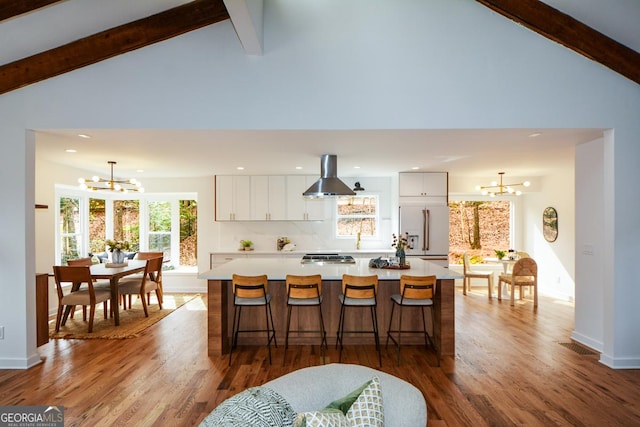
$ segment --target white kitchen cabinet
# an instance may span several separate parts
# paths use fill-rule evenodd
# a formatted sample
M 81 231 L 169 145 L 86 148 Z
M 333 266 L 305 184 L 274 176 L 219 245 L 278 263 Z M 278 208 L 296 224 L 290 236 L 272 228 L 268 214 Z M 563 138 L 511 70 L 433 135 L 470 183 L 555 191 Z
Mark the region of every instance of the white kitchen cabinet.
M 250 176 L 251 188 L 251 220 L 263 221 L 266 220 L 287 220 L 286 209 L 287 205 L 286 198 L 286 183 L 285 176 Z
M 314 183 L 318 180 L 317 176 L 291 175 L 286 177 L 287 197 L 287 220 L 296 221 L 303 221 L 324 220 L 324 203 L 323 199 L 311 199 L 305 198 L 302 194 Z
M 448 172 L 428 172 L 416 173 L 408 172 L 406 173 L 399 173 L 399 197 L 405 197 L 418 198 L 435 203 L 441 203 L 446 204 L 448 201 Z
M 240 251 L 234 253 L 227 253 L 223 252 L 219 253 L 210 253 L 210 268 L 212 269 L 218 266 L 231 261 L 237 259 L 247 258 L 247 253 Z
M 239 221 L 251 219 L 250 200 L 250 176 L 221 176 L 217 175 L 215 178 L 216 197 L 215 198 L 215 221 Z

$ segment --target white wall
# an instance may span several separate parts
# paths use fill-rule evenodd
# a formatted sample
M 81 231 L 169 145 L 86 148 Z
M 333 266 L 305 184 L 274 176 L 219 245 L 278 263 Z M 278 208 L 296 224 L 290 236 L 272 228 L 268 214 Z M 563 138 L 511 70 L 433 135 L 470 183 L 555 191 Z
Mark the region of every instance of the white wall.
M 265 56 L 252 58 L 244 55 L 230 22 L 224 22 L 0 96 L 0 142 L 4 160 L 0 178 L 13 185 L 3 187 L 3 196 L 12 203 L 0 212 L 0 227 L 4 244 L 0 252 L 1 285 L 0 326 L 5 326 L 5 339 L 0 342 L 0 367 L 25 367 L 36 363 L 34 298 L 34 154 L 24 130 L 65 128 L 232 129 L 463 129 L 486 128 L 615 128 L 610 153 L 605 156 L 604 169 L 610 188 L 602 224 L 610 256 L 602 259 L 607 280 L 604 284 L 586 276 L 584 285 L 605 287 L 603 362 L 615 367 L 640 366 L 640 312 L 634 302 L 640 300 L 634 265 L 640 233 L 636 214 L 640 209 L 640 170 L 635 165 L 640 157 L 639 86 L 609 70 L 498 15 L 478 3 L 465 0 L 394 1 L 330 0 L 312 4 L 295 0 L 273 0 L 265 3 L 264 31 Z M 577 221 L 590 213 L 580 207 L 576 208 Z
M 575 327 L 573 338 L 585 343 L 596 349 L 602 351 L 604 347 L 604 293 L 608 287 L 597 285 L 605 282 L 603 263 L 599 261 L 603 258 L 605 249 L 605 239 L 604 230 L 601 225 L 604 221 L 604 170 L 603 166 L 604 152 L 604 140 L 598 140 L 576 146 L 577 167 L 575 174 L 576 181 L 581 183 L 576 192 L 575 198 L 577 209 L 589 210 L 591 215 L 578 217 L 575 224 L 576 236 L 575 244 L 576 274 L 576 281 L 578 285 L 575 291 L 576 298 Z

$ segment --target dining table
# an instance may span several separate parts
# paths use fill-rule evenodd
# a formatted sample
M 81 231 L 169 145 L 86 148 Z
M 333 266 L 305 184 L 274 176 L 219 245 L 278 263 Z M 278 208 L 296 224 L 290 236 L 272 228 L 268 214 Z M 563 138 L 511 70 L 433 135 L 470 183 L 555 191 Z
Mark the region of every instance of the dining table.
M 119 326 L 119 296 L 118 283 L 121 278 L 138 273 L 144 272 L 146 265 L 146 260 L 128 260 L 128 262 L 122 265 L 117 265 L 105 263 L 94 264 L 90 266 L 91 278 L 96 279 L 109 280 L 110 284 L 111 298 L 111 304 L 115 326 Z M 70 312 L 71 308 L 70 306 L 65 310 L 64 317 L 66 319 Z M 71 291 L 77 290 L 73 288 L 79 287 L 79 284 L 74 284 Z

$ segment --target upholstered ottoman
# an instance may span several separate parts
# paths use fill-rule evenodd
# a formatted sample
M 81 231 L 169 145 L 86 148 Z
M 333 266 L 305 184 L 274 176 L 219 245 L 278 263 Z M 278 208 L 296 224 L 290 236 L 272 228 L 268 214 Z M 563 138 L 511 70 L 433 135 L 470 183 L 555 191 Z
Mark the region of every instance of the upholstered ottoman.
M 202 422 L 201 426 L 233 426 L 242 424 L 239 413 L 247 412 L 246 408 L 251 408 L 248 415 L 250 420 L 260 419 L 260 422 L 252 421 L 253 425 L 293 425 L 287 420 L 292 420 L 296 414 L 323 410 L 330 404 L 352 393 L 375 377 L 379 379 L 376 383 L 382 396 L 382 405 L 385 427 L 426 426 L 427 420 L 426 402 L 420 390 L 409 383 L 391 375 L 368 367 L 350 364 L 330 364 L 300 369 L 268 382 L 259 387 L 251 388 L 225 401 Z M 227 412 L 229 416 L 220 416 L 220 411 Z

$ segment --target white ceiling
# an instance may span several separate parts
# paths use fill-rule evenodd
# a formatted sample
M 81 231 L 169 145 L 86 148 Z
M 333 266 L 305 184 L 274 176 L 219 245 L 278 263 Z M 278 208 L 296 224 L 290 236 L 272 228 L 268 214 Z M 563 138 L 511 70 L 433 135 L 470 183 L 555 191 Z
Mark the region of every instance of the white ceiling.
M 452 176 L 467 177 L 493 176 L 503 170 L 509 176 L 531 177 L 547 175 L 552 170 L 574 165 L 574 145 L 602 137 L 602 129 L 578 129 L 464 130 L 398 130 L 308 131 L 244 131 L 196 130 L 192 131 L 100 130 L 83 129 L 70 131 L 42 131 L 37 134 L 37 156 L 54 162 L 98 172 L 108 172 L 107 160 L 117 161 L 116 175 L 120 177 L 186 177 L 209 176 L 216 174 L 294 174 L 298 173 L 319 174 L 321 154 L 338 154 L 338 175 L 345 176 L 389 176 L 418 167 L 422 170 L 449 171 Z M 79 133 L 91 135 L 90 139 L 78 137 Z M 76 149 L 76 153 L 66 153 L 66 149 Z M 245 168 L 241 173 L 236 168 L 241 166 Z M 136 169 L 143 169 L 144 173 L 136 173 Z M 530 137 L 535 133 L 542 133 L 536 137 Z
M 538 129 L 449 131 L 445 130 L 363 131 L 169 131 L 76 129 L 41 131 L 37 138 L 37 156 L 49 160 L 99 173 L 108 171 L 107 160 L 117 161 L 116 175 L 146 177 L 183 177 L 238 173 L 236 166 L 244 166 L 247 174 L 319 173 L 320 154 L 338 154 L 338 174 L 346 176 L 383 176 L 409 170 L 416 166 L 424 170 L 448 170 L 452 176 L 492 176 L 503 170 L 510 176 L 544 176 L 552 169 L 573 164 L 573 146 L 602 136 L 602 130 L 544 130 Z M 4 64 L 133 20 L 188 2 L 188 0 L 156 0 L 152 2 L 141 0 L 67 0 L 32 13 L 0 22 L 0 40 L 12 40 L 0 49 L 0 64 Z M 640 0 L 543 0 L 548 4 L 578 19 L 640 52 Z M 92 139 L 77 138 L 78 133 L 90 134 Z M 65 153 L 67 148 L 77 149 L 75 154 Z M 538 132 L 543 134 L 533 139 L 528 135 Z M 176 146 L 180 147 L 180 154 L 176 155 Z M 152 145 L 153 157 L 148 154 Z

